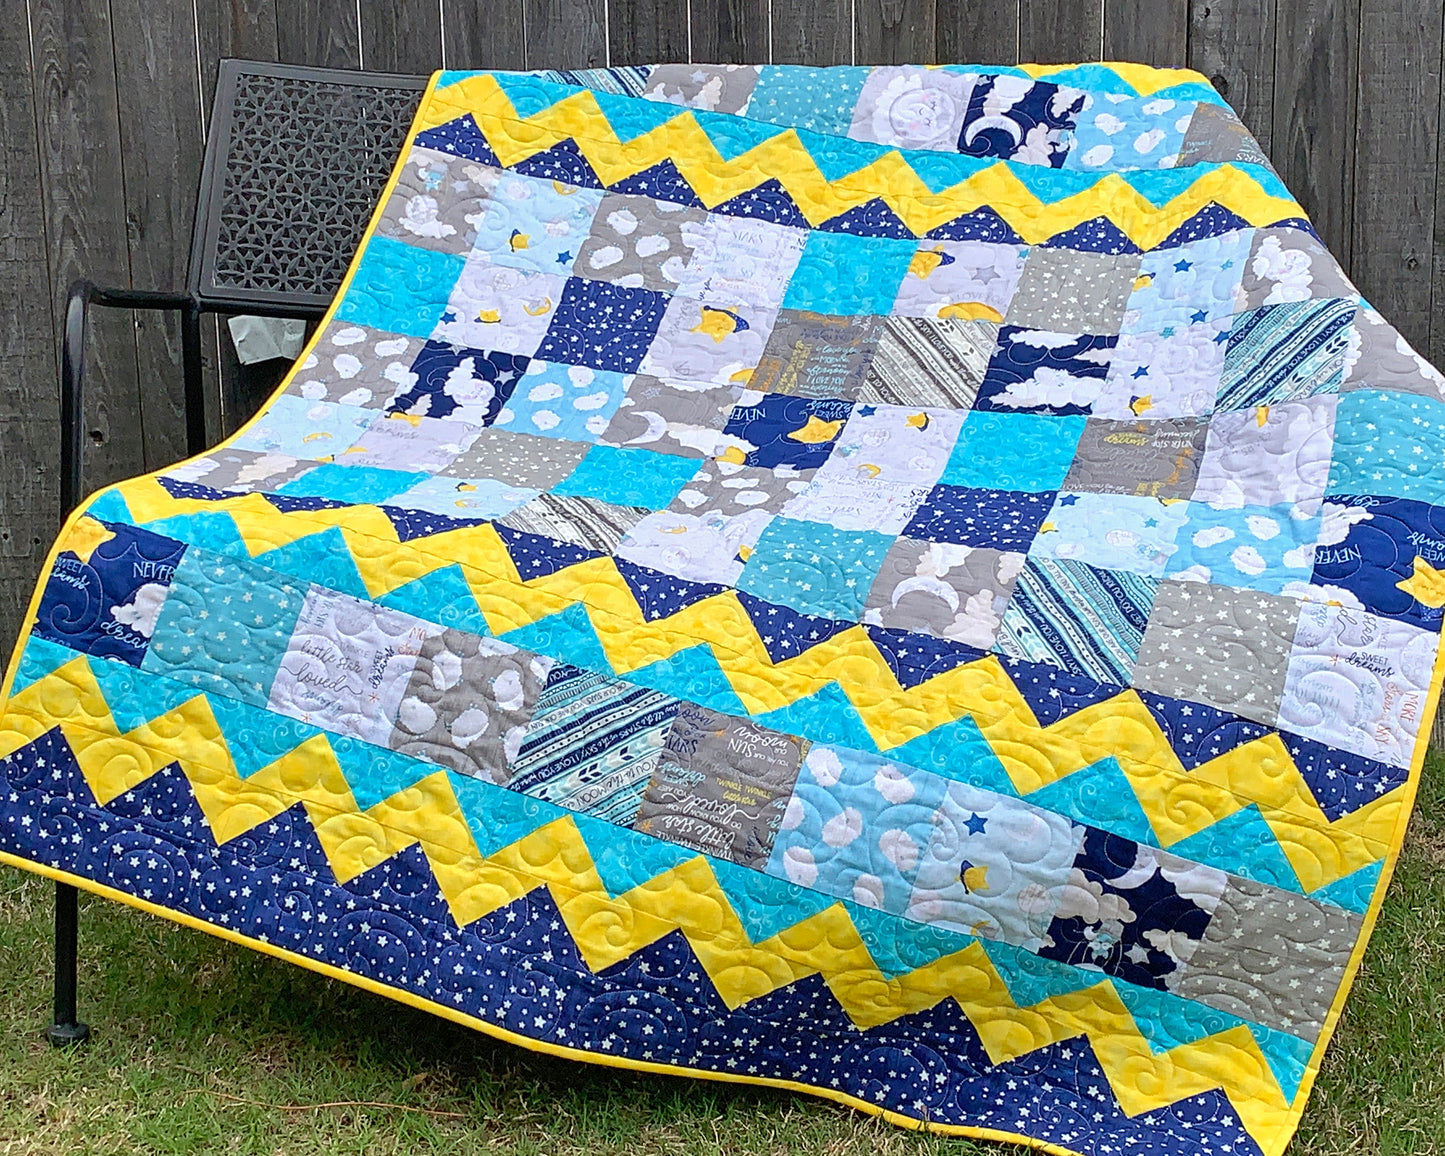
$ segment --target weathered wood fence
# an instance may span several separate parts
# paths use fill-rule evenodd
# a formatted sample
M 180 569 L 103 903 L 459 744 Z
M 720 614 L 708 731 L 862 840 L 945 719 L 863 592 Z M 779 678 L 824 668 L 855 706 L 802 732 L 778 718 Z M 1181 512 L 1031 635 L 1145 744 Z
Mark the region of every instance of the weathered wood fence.
M 0 647 L 8 648 L 58 518 L 58 332 L 64 288 L 75 277 L 151 289 L 180 286 L 217 62 L 227 56 L 420 74 L 441 67 L 576 67 L 656 61 L 833 63 L 992 62 L 1128 59 L 1198 68 L 1234 104 L 1364 293 L 1421 349 L 1445 365 L 1445 195 L 1440 178 L 1442 6 L 1438 0 L 405 0 L 0 0 L 0 450 Z M 178 332 L 155 314 L 103 318 L 94 333 L 86 477 L 91 486 L 167 463 L 182 455 Z M 225 369 L 228 344 L 211 339 L 212 373 Z M 213 430 L 236 416 L 212 413 Z

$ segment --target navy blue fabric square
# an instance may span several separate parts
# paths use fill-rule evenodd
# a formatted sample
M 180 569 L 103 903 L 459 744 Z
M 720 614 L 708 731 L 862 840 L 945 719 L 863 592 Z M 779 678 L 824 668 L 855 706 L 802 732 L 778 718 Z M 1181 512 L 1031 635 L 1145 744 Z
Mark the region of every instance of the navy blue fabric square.
M 867 626 L 865 630 L 903 688 L 910 689 L 959 666 L 986 657 L 985 653 L 965 644 L 901 629 Z
M 1090 414 L 1107 376 L 1111 351 L 1117 346 L 1118 336 L 1081 334 L 1067 335 L 1006 325 L 1001 328 L 975 404 L 976 409 L 1058 415 Z
M 656 333 L 667 305 L 668 295 L 641 288 L 632 288 L 603 281 L 569 278 L 548 330 L 536 354 L 547 362 L 581 365 L 621 373 L 636 373 Z
M 141 664 L 176 568 L 187 546 L 182 543 L 126 524 L 100 522 L 112 535 L 94 547 L 87 562 L 69 549 L 60 553 L 48 578 L 33 631 L 36 636 L 95 656 L 121 660 L 137 667 Z
M 755 404 L 739 404 L 731 411 L 723 433 L 749 444 L 743 451 L 747 465 L 767 467 L 789 466 L 801 470 L 818 468 L 829 457 L 852 409 L 851 402 L 771 393 L 764 393 Z
M 1067 100 L 1060 86 L 1038 80 L 1019 93 L 994 91 L 1004 85 L 1018 85 L 1016 77 L 984 76 L 974 86 L 958 144 L 960 153 L 978 157 L 1012 157 L 1027 138 L 1032 143 L 1040 138 L 1049 145 L 1048 164 L 1056 169 L 1062 166 L 1073 138 L 1071 132 L 1088 96 L 1077 89 L 1072 100 Z
M 1397 619 L 1428 630 L 1439 632 L 1445 609 L 1424 605 L 1397 585 L 1412 576 L 1416 556 L 1436 569 L 1445 569 L 1445 509 L 1412 499 L 1364 496 L 1326 497 L 1327 502 L 1348 507 L 1347 516 L 1353 523 L 1342 543 L 1316 546 L 1312 583 L 1342 587 L 1359 599 L 1366 609 L 1382 617 Z
M 428 340 L 410 366 L 417 379 L 393 398 L 386 412 L 444 418 L 463 407 L 471 424 L 491 425 L 529 364 L 528 357 L 502 352 L 489 352 Z
M 1155 946 L 1155 942 L 1167 944 L 1182 938 L 1200 942 L 1213 913 L 1181 894 L 1160 868 L 1158 853 L 1132 840 L 1088 827 L 1073 867 L 1126 914 L 1127 918 L 1086 920 L 1081 914 L 1054 918 L 1039 953 L 1043 957 L 1094 969 L 1144 987 L 1167 989 L 1166 978 L 1181 965 L 1174 957 Z M 1219 886 L 1222 891 L 1226 876 L 1218 871 Z
M 1053 505 L 1056 494 L 970 488 L 940 484 L 934 487 L 903 532 L 903 536 L 923 541 L 952 543 L 974 547 L 989 547 L 1000 550 L 1026 552 Z

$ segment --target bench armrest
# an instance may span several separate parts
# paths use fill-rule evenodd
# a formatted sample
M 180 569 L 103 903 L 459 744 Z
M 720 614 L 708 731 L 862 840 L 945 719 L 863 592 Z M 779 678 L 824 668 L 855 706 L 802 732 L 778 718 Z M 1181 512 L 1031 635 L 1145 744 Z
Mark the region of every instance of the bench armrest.
M 188 294 L 103 287 L 85 280 L 77 280 L 68 289 L 62 349 L 61 380 L 61 506 L 64 514 L 73 509 L 81 495 L 84 412 L 84 375 L 85 337 L 90 306 L 182 312 L 184 329 L 197 325 L 199 314 L 195 301 Z M 200 393 L 199 371 L 193 387 L 190 366 L 186 370 L 186 408 L 188 451 L 195 454 L 205 447 L 204 410 Z M 186 356 L 190 360 L 189 334 L 183 333 Z M 194 356 L 199 357 L 198 339 Z

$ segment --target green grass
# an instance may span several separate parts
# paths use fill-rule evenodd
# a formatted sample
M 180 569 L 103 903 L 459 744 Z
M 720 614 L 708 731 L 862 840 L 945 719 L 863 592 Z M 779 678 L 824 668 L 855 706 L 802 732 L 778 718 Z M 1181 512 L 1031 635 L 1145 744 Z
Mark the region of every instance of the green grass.
M 89 1046 L 62 1053 L 39 1037 L 47 1016 L 51 885 L 19 871 L 0 868 L 0 1154 L 104 1153 L 408 1154 L 491 1152 L 559 1156 L 806 1153 L 810 1156 L 997 1153 L 1001 1146 L 921 1136 L 805 1095 L 605 1069 L 542 1057 L 279 961 L 103 900 L 82 897 L 82 1011 L 98 1030 Z M 1332 1046 L 1292 1153 L 1445 1156 L 1445 758 L 1429 765 L 1410 839 L 1342 1024 Z

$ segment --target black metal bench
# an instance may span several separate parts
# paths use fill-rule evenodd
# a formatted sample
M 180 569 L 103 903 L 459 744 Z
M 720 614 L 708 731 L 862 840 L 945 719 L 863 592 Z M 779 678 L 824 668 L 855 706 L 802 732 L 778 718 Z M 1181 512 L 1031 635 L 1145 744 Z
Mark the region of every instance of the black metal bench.
M 319 320 L 335 294 L 390 173 L 427 82 L 425 77 L 355 72 L 226 59 L 220 67 L 201 174 L 186 283 L 182 290 L 121 289 L 79 280 L 69 288 L 62 351 L 61 406 L 61 508 L 68 513 L 80 499 L 84 413 L 84 342 L 91 307 L 175 311 L 181 324 L 187 451 L 193 456 L 208 447 L 200 317 L 207 313 Z M 77 890 L 68 883 L 56 883 L 54 1020 L 46 1035 L 57 1046 L 85 1041 L 90 1029 L 77 1018 Z M 231 397 L 231 410 L 240 408 L 243 399 Z

